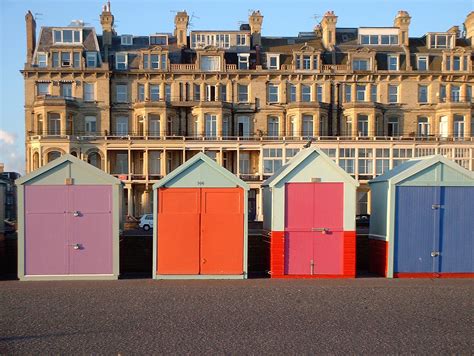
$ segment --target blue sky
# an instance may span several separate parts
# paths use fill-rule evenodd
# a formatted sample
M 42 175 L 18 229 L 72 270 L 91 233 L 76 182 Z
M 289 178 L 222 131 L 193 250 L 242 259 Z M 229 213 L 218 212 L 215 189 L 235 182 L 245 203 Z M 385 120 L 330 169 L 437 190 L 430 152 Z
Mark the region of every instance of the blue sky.
M 412 17 L 410 36 L 420 36 L 429 31 L 444 31 L 454 25 L 462 26 L 467 14 L 474 9 L 474 0 L 289 0 L 253 0 L 190 0 L 186 1 L 152 0 L 111 0 L 111 6 L 116 22 L 118 33 L 126 33 L 146 35 L 157 32 L 173 32 L 174 11 L 186 9 L 189 15 L 194 14 L 192 21 L 192 29 L 236 29 L 240 22 L 247 21 L 249 10 L 258 9 L 264 14 L 263 35 L 270 36 L 284 35 L 288 36 L 295 35 L 300 31 L 310 31 L 327 10 L 334 10 L 338 18 L 338 27 L 391 26 L 398 10 L 407 10 Z M 68 25 L 72 19 L 82 19 L 88 24 L 97 28 L 100 34 L 99 16 L 104 0 L 0 0 L 0 162 L 4 162 L 7 170 L 24 171 L 24 101 L 23 80 L 20 72 L 25 60 L 25 31 L 24 14 L 30 9 L 37 17 L 38 32 L 41 26 L 61 26 Z

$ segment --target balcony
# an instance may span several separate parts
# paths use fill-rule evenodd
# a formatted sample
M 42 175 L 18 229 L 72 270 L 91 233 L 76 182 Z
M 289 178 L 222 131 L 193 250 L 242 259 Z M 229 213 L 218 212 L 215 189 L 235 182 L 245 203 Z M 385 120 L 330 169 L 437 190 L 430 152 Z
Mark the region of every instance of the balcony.
M 170 64 L 170 72 L 195 72 L 197 69 L 197 65 L 195 64 Z
M 78 99 L 74 97 L 59 96 L 55 96 L 47 94 L 43 95 L 38 95 L 36 96 L 34 105 L 37 106 L 64 106 L 62 107 L 70 106 L 77 107 L 78 102 L 77 101 Z

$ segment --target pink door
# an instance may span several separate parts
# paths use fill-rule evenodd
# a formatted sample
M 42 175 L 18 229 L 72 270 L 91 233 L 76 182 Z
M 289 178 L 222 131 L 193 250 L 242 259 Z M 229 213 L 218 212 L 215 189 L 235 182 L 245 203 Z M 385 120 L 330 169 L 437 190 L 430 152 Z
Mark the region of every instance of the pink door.
M 285 199 L 286 203 L 285 226 L 285 274 L 299 275 L 306 274 L 311 274 L 313 254 L 312 228 L 313 226 L 313 207 L 314 203 L 313 190 L 313 183 L 290 183 L 286 185 L 286 195 Z
M 65 239 L 66 231 L 67 191 L 67 187 L 63 186 L 25 186 L 25 253 L 24 258 L 26 275 L 63 275 L 68 273 L 68 247 Z
M 286 214 L 285 229 L 286 233 L 285 246 L 285 273 L 296 275 L 302 274 L 306 275 L 310 274 L 341 274 L 343 266 L 343 183 L 288 183 L 286 187 Z
M 111 213 L 112 201 L 112 187 L 108 186 L 25 186 L 25 275 L 104 274 L 113 274 L 112 252 L 112 217 Z
M 313 249 L 314 267 L 314 274 L 343 274 L 343 268 L 343 183 L 314 183 L 314 211 L 313 216 L 314 220 L 313 227 L 320 231 L 314 231 Z
M 68 235 L 69 257 L 70 255 L 69 274 L 113 274 L 112 245 L 112 186 L 69 186 L 69 208 L 67 216 L 70 234 Z

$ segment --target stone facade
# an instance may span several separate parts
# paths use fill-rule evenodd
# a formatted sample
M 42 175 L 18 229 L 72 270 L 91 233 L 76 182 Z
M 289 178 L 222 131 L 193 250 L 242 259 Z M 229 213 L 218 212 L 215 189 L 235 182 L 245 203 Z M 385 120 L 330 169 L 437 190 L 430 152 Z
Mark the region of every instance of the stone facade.
M 176 13 L 174 33 L 145 36 L 119 35 L 114 28 L 114 17 L 108 3 L 100 16 L 102 35 L 80 23 L 67 27 L 42 27 L 36 42 L 36 23 L 30 11 L 26 16 L 27 38 L 27 61 L 24 68 L 27 172 L 34 170 L 64 152 L 69 152 L 121 178 L 126 184 L 128 211 L 131 216 L 151 211 L 151 185 L 198 152 L 203 151 L 251 185 L 250 200 L 251 218 L 261 218 L 261 182 L 311 140 L 363 183 L 410 157 L 439 153 L 447 155 L 469 169 L 474 170 L 474 155 L 472 111 L 473 63 L 472 41 L 474 13 L 468 14 L 463 34 L 456 26 L 443 33 L 428 33 L 420 38 L 409 37 L 410 15 L 403 10 L 397 14 L 392 27 L 376 28 L 337 28 L 338 16 L 328 11 L 314 30 L 294 37 L 266 37 L 261 32 L 264 16 L 256 10 L 237 31 L 188 31 L 189 17 L 184 11 Z M 369 210 L 366 184 L 361 184 L 359 213 Z

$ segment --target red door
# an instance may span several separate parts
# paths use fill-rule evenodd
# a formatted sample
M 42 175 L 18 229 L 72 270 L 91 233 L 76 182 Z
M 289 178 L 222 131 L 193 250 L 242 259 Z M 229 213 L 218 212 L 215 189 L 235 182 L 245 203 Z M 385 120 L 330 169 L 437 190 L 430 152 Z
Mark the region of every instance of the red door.
M 192 189 L 182 188 L 159 189 L 158 219 L 157 270 L 158 274 L 199 274 L 200 268 L 200 217 L 201 193 L 199 188 Z
M 244 200 L 243 195 L 243 190 L 240 188 L 211 188 L 207 189 L 202 189 L 201 196 L 201 274 L 243 274 L 243 232 L 244 209 L 243 204 Z
M 187 274 L 191 275 L 204 274 L 243 274 L 243 223 L 244 219 L 243 192 L 242 188 L 169 188 L 159 190 L 158 219 L 157 270 L 158 274 Z
M 286 236 L 285 249 L 286 253 L 285 264 L 285 273 L 294 275 L 303 274 L 342 274 L 343 270 L 343 183 L 288 183 L 286 187 L 286 217 L 285 226 Z

